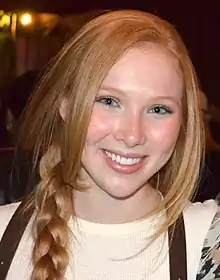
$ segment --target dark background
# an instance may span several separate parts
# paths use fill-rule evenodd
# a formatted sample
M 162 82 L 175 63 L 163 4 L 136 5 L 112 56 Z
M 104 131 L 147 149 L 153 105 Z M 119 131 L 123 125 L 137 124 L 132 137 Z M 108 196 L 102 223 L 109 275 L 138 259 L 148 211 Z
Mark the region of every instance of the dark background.
M 125 1 L 110 1 L 96 0 L 90 1 L 60 0 L 25 0 L 21 1 L 11 0 L 0 0 L 0 9 L 9 10 L 13 10 L 30 9 L 39 12 L 48 12 L 61 14 L 86 12 L 91 10 L 108 9 L 118 9 L 123 8 L 139 9 L 155 13 L 175 25 L 183 39 L 188 49 L 193 62 L 196 68 L 197 74 L 203 89 L 211 103 L 216 105 L 220 105 L 219 81 L 220 81 L 219 69 L 220 61 L 220 5 L 217 0 L 215 1 L 181 0 L 145 0 L 141 1 L 133 0 L 129 0 L 129 3 Z

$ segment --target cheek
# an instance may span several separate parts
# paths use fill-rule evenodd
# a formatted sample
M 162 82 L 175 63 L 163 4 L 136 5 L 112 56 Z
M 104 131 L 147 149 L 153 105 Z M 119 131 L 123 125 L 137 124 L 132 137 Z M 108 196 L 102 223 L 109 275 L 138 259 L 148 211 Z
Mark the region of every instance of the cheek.
M 179 135 L 181 124 L 180 119 L 178 118 L 174 118 L 176 119 L 167 120 L 156 125 L 152 126 L 151 133 L 151 138 L 158 147 L 159 144 L 159 147 L 170 148 L 174 146 L 175 145 Z
M 109 134 L 111 133 L 112 129 L 113 122 L 113 118 L 110 118 L 109 115 L 104 112 L 102 111 L 104 110 L 99 110 L 98 108 L 94 109 L 91 118 L 90 123 L 88 129 L 86 142 L 97 142 L 104 138 Z

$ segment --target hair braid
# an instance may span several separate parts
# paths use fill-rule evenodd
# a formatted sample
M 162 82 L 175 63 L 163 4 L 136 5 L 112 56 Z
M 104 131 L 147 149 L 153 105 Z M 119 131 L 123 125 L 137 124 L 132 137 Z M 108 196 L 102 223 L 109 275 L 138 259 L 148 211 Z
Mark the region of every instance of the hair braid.
M 72 188 L 63 182 L 62 173 L 62 166 L 61 162 L 55 162 L 53 156 L 55 151 L 53 151 L 46 154 L 42 159 L 40 165 L 40 173 L 42 180 L 37 189 L 35 201 L 37 211 L 34 230 L 36 240 L 33 252 L 33 259 L 34 267 L 32 277 L 33 280 L 59 280 L 64 279 L 65 274 L 69 261 L 69 233 L 68 222 L 73 212 Z

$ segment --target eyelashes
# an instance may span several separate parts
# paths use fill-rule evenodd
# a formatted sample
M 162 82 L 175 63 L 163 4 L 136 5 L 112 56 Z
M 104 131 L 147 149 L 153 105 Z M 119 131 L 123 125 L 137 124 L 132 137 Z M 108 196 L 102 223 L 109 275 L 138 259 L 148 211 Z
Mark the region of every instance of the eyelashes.
M 98 96 L 95 101 L 96 102 L 97 102 L 104 105 L 105 107 L 110 108 L 120 108 L 121 106 L 120 101 L 119 99 L 112 96 Z M 156 104 L 147 109 L 147 113 L 158 115 L 162 115 L 171 114 L 175 111 L 168 106 L 163 104 Z
M 167 106 L 161 104 L 157 104 L 150 108 L 149 113 L 160 114 L 158 115 L 172 114 L 173 112 L 173 110 L 172 110 Z
M 119 100 L 114 97 L 110 96 L 101 96 L 96 98 L 96 102 L 98 102 L 108 107 L 118 107 L 120 106 L 119 101 Z

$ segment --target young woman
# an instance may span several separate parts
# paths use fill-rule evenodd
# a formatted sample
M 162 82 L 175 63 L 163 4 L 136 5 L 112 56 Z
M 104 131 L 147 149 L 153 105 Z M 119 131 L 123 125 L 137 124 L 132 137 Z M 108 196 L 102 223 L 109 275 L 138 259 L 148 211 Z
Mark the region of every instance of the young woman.
M 39 85 L 26 113 L 21 140 L 26 149 L 35 149 L 35 160 L 40 159 L 39 170 L 41 179 L 32 198 L 25 207 L 25 212 L 16 212 L 16 219 L 20 218 L 24 231 L 7 274 L 7 280 L 18 279 L 47 280 L 69 279 L 98 280 L 104 279 L 119 280 L 196 279 L 204 241 L 218 208 L 214 201 L 193 204 L 189 202 L 196 188 L 203 154 L 203 131 L 198 99 L 198 86 L 194 69 L 183 43 L 174 28 L 166 22 L 150 14 L 137 11 L 117 11 L 101 15 L 84 26 L 62 50 Z M 0 209 L 2 245 L 12 231 L 9 226 L 4 234 L 9 221 L 19 204 L 13 204 Z M 30 218 L 26 227 L 22 218 L 27 216 L 27 212 Z M 6 262 L 3 257 L 0 262 L 4 266 Z

